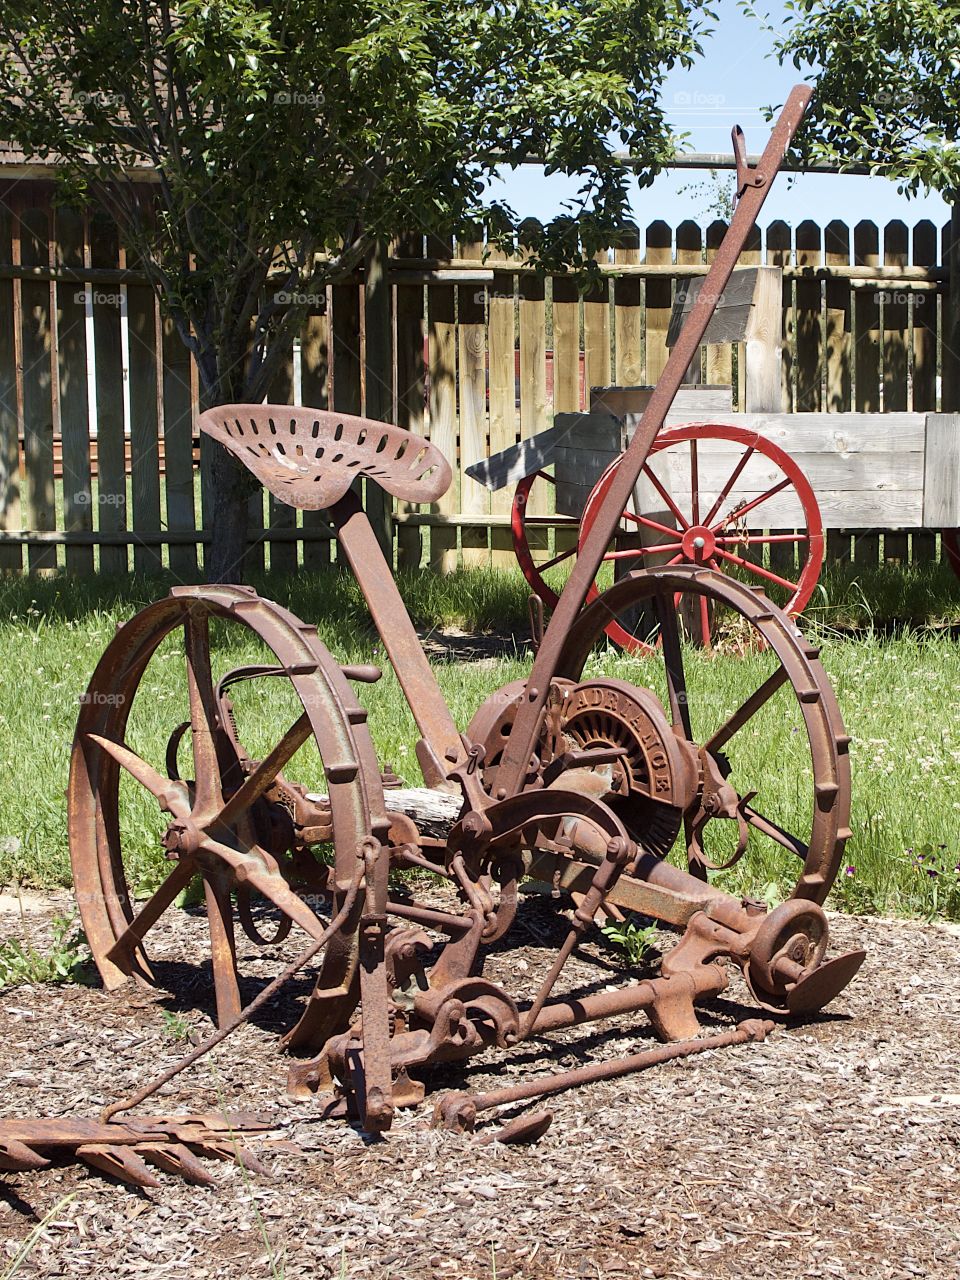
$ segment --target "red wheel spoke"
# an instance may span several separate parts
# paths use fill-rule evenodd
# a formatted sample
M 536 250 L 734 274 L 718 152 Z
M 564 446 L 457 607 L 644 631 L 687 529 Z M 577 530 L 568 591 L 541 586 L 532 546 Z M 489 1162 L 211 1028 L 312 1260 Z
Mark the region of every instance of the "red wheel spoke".
M 732 520 L 738 520 L 761 504 L 791 485 L 791 480 L 786 478 L 761 495 L 731 512 L 716 526 L 717 530 L 725 528 Z
M 699 514 L 699 482 L 698 461 L 697 440 L 691 437 L 690 444 L 691 505 L 692 525 L 700 525 Z
M 721 750 L 726 744 L 788 680 L 788 673 L 784 667 L 779 667 L 772 675 L 765 680 L 715 732 L 704 745 L 704 751 L 713 752 Z
M 743 455 L 725 484 L 712 507 L 703 522 L 706 526 L 710 526 L 718 511 L 742 472 L 755 450 L 754 446 L 749 446 Z
M 711 632 L 709 606 L 708 600 L 705 595 L 700 595 L 699 599 L 700 603 L 699 611 L 702 643 L 704 648 L 707 649 L 711 647 Z
M 681 551 L 683 546 L 679 543 L 672 543 L 608 552 L 603 557 L 604 561 L 613 561 L 640 556 Z
M 182 858 L 167 878 L 143 906 L 107 954 L 108 958 L 122 966 L 127 953 L 138 947 L 149 930 L 172 903 L 197 872 L 197 864 L 193 857 Z
M 651 530 L 672 536 L 676 536 L 677 530 L 643 515 L 639 515 L 631 511 L 625 510 L 622 518 L 626 519 Z
M 690 529 L 690 524 L 653 471 L 649 463 L 646 463 L 643 468 L 644 472 L 679 523 L 682 530 Z
M 195 785 L 195 805 L 198 810 L 219 809 L 222 804 L 219 763 L 216 747 L 216 715 L 210 659 L 208 618 L 206 614 L 190 611 L 184 625 Z
M 747 540 L 749 545 L 760 544 L 795 543 L 808 540 L 808 534 L 802 534 L 750 535 Z M 717 537 L 716 542 L 724 546 L 742 544 L 745 540 L 736 535 Z
M 736 564 L 767 580 L 775 583 L 787 589 L 792 593 L 796 591 L 798 584 L 782 577 L 766 569 L 762 566 L 724 550 L 718 546 L 716 549 L 719 556 Z
M 542 573 L 572 556 L 576 554 L 577 550 L 576 544 L 565 551 L 555 556 L 548 561 L 537 566 L 538 571 Z

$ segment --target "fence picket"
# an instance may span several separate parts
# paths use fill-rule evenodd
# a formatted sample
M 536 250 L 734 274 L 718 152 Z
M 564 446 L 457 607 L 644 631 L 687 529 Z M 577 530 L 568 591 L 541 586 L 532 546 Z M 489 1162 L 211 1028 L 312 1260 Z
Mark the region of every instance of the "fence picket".
M 854 369 L 854 387 L 855 409 L 860 412 L 881 412 L 880 379 L 880 315 L 876 291 L 871 288 L 856 291 L 854 302 L 854 342 L 855 346 Z M 854 263 L 863 266 L 877 266 L 879 262 L 879 236 L 877 226 L 871 221 L 862 221 L 854 228 Z M 875 565 L 879 559 L 879 535 L 875 530 L 854 531 L 853 559 L 859 564 Z
M 18 421 L 22 412 L 21 389 L 18 367 L 21 296 L 21 282 L 14 278 L 0 279 L 0 532 L 7 534 L 19 533 L 21 526 L 21 509 L 20 492 L 21 480 Z M 4 189 L 0 205 L 0 261 L 15 264 L 19 261 L 19 234 L 14 216 L 13 197 L 9 189 Z M 16 544 L 4 543 L 0 545 L 0 571 L 18 573 L 22 571 L 22 548 Z
M 621 386 L 636 386 L 643 384 L 643 334 L 642 283 L 640 278 L 629 276 L 614 280 L 615 335 L 615 383 Z M 641 260 L 639 227 L 631 223 L 625 225 L 614 248 L 614 262 L 620 264 L 638 264 Z
M 64 523 L 66 532 L 92 533 L 92 495 L 87 380 L 86 312 L 84 287 L 74 282 L 61 282 L 56 285 L 56 350 L 59 393 Z M 55 212 L 55 261 L 57 266 L 74 270 L 82 268 L 84 260 L 85 222 L 81 212 L 61 206 Z M 65 565 L 70 573 L 89 574 L 93 572 L 93 546 L 66 546 Z
M 96 520 L 98 531 L 117 534 L 126 530 L 126 487 L 124 401 L 120 290 L 94 290 L 93 325 L 95 349 L 96 425 L 97 453 Z M 119 260 L 119 245 L 115 226 L 104 217 L 95 215 L 91 222 L 91 267 L 117 270 Z M 129 565 L 126 546 L 100 546 L 99 567 L 102 573 L 125 573 Z
M 520 370 L 519 391 L 520 431 L 521 439 L 528 439 L 546 429 L 548 425 L 546 386 L 546 329 L 545 284 L 542 275 L 524 274 L 519 277 L 519 360 Z M 527 512 L 530 516 L 546 516 L 548 512 L 546 487 L 537 484 L 531 491 Z M 541 227 L 539 223 L 531 219 L 521 225 L 519 239 L 521 254 L 529 252 L 527 246 L 535 243 Z M 547 548 L 549 532 L 545 527 L 528 527 L 527 535 L 531 550 Z
M 883 291 L 882 319 L 883 327 L 883 394 L 884 412 L 906 410 L 908 403 L 908 389 L 909 321 L 906 291 L 901 287 L 886 287 Z M 904 267 L 908 262 L 908 229 L 902 221 L 894 220 L 887 224 L 884 231 L 884 266 Z M 903 563 L 908 559 L 908 534 L 902 531 L 884 531 L 884 560 Z
M 672 304 L 672 281 L 668 276 L 647 277 L 645 288 L 645 384 L 652 385 L 656 383 L 666 363 L 668 354 L 666 340 Z M 672 264 L 672 232 L 667 223 L 658 219 L 647 227 L 645 239 L 646 247 L 645 260 L 646 264 L 667 265 Z
M 495 454 L 517 442 L 517 422 L 515 374 L 516 315 L 515 310 L 515 278 L 512 272 L 495 270 L 489 297 L 488 320 L 490 453 Z M 509 528 L 494 524 L 491 530 L 491 561 L 495 568 L 512 568 L 516 563 Z M 491 511 L 501 517 L 509 515 L 512 497 L 509 488 L 492 493 Z M 506 257 L 500 248 L 491 247 L 488 257 L 492 266 Z
M 54 486 L 53 446 L 55 409 L 52 377 L 53 329 L 52 286 L 47 281 L 28 279 L 22 285 L 22 352 L 24 459 L 26 476 L 25 519 L 27 527 L 35 532 L 56 529 L 56 508 Z M 22 262 L 25 267 L 49 267 L 50 237 L 49 206 L 37 207 L 31 202 L 39 196 L 31 192 L 20 216 Z M 28 562 L 31 572 L 47 572 L 57 568 L 56 546 L 32 545 L 28 549 Z
M 826 284 L 826 406 L 827 412 L 842 412 L 850 409 L 852 393 L 851 330 L 851 289 L 848 281 L 840 279 L 829 279 Z M 824 237 L 824 256 L 827 266 L 847 266 L 850 259 L 850 237 L 847 225 L 836 220 L 826 225 Z M 851 535 L 845 530 L 828 530 L 825 550 L 830 560 L 849 560 L 851 552 Z
M 145 284 L 131 284 L 127 286 L 130 417 L 130 453 L 132 524 L 134 532 L 156 532 L 160 526 L 157 328 L 156 301 L 152 288 Z M 157 571 L 161 566 L 161 551 L 159 547 L 147 546 L 134 542 L 134 567 L 137 572 Z
M 706 383 L 714 385 L 733 385 L 732 343 L 706 344 Z M 727 222 L 716 220 L 707 227 L 705 241 L 706 246 L 705 257 L 707 264 L 712 264 L 727 228 Z
M 912 353 L 912 407 L 915 412 L 935 412 L 937 408 L 937 378 L 938 296 L 934 290 L 918 290 L 912 294 L 913 328 Z M 915 266 L 934 266 L 937 262 L 937 229 L 931 220 L 921 220 L 913 228 L 913 261 Z M 928 562 L 936 559 L 936 532 L 932 530 L 915 530 L 911 536 L 911 551 L 910 558 L 912 563 Z
M 457 469 L 456 364 L 455 287 L 448 283 L 428 286 L 428 326 L 430 439 L 449 461 L 455 474 Z M 430 565 L 442 572 L 452 572 L 457 566 L 457 526 L 440 524 L 430 528 Z M 428 255 L 442 260 L 452 257 L 452 241 L 428 238 Z M 434 505 L 434 510 L 441 515 L 456 514 L 456 493 L 453 485 Z
M 193 416 L 191 386 L 191 357 L 176 328 L 174 321 L 168 316 L 162 319 L 162 401 L 166 518 L 167 526 L 171 532 L 188 532 L 196 529 L 193 451 Z M 171 544 L 169 551 L 169 568 L 177 578 L 190 579 L 197 573 L 197 545 Z
M 415 284 L 396 284 L 395 295 L 396 410 L 398 425 L 418 435 L 425 435 L 424 409 L 425 403 L 424 324 L 424 285 L 419 282 Z M 411 522 L 399 522 L 397 536 L 397 564 L 404 569 L 418 569 L 424 552 L 421 527 Z M 410 234 L 400 239 L 397 249 L 398 256 L 416 258 L 423 257 L 424 247 L 423 236 Z M 400 513 L 416 513 L 419 509 L 416 504 L 402 503 L 397 506 Z
M 460 286 L 457 293 L 459 374 L 459 424 L 460 430 L 459 509 L 464 515 L 483 516 L 489 511 L 489 492 L 466 474 L 466 467 L 487 457 L 487 445 L 485 291 L 483 284 L 472 282 Z M 464 567 L 489 565 L 488 529 L 480 525 L 461 528 L 461 556 Z M 469 238 L 462 239 L 459 248 L 460 257 L 469 261 L 483 261 L 482 229 L 476 227 Z

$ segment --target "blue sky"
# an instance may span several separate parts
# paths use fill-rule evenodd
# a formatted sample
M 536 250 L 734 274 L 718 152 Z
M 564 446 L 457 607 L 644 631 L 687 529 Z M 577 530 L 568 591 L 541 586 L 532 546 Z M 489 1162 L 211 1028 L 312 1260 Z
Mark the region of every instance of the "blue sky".
M 717 32 L 704 43 L 704 55 L 691 70 L 677 69 L 666 81 L 663 100 L 671 126 L 690 135 L 684 150 L 730 153 L 730 130 L 737 122 L 745 129 L 749 153 L 762 150 L 768 130 L 760 108 L 781 102 L 800 75 L 792 66 L 781 68 L 772 54 L 773 35 L 744 14 L 735 0 L 717 0 L 714 6 L 718 14 Z M 910 224 L 927 217 L 942 226 L 950 214 L 944 201 L 937 195 L 909 199 L 899 194 L 895 183 L 885 178 L 811 174 L 779 177 L 764 206 L 760 224 L 781 218 L 794 225 L 809 217 L 822 224 L 836 217 L 852 224 L 867 217 L 881 224 L 898 217 Z M 631 182 L 632 215 L 641 227 L 659 217 L 674 225 L 686 218 L 709 222 L 709 173 L 686 170 L 664 172 L 651 187 L 642 190 Z M 491 190 L 523 216 L 545 219 L 562 212 L 563 201 L 574 197 L 580 180 L 555 175 L 546 179 L 540 167 L 528 166 L 506 174 Z M 774 1 L 768 5 L 774 21 L 783 8 Z M 704 184 L 700 191 L 680 190 L 693 184 Z

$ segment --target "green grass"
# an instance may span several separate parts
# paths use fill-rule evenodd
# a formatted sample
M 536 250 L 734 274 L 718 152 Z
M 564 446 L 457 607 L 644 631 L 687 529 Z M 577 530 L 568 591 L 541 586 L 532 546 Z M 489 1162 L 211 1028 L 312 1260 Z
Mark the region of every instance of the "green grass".
M 835 904 L 852 910 L 960 915 L 960 715 L 960 644 L 945 623 L 960 622 L 960 588 L 935 567 L 921 570 L 830 571 L 811 620 L 824 639 L 823 659 L 837 691 L 853 744 L 854 795 L 853 840 L 834 894 Z M 0 582 L 0 828 L 0 883 L 62 885 L 70 882 L 63 793 L 77 705 L 97 659 L 119 623 L 168 588 L 161 579 L 85 580 L 60 576 L 50 579 L 10 579 Z M 809 769 L 791 698 L 783 691 L 732 745 L 733 779 L 741 789 L 760 788 L 758 807 L 787 826 L 800 830 L 809 806 Z M 518 574 L 473 571 L 442 578 L 425 572 L 400 580 L 415 619 L 427 629 L 453 624 L 467 631 L 525 629 L 527 587 Z M 343 660 L 383 660 L 355 583 L 330 573 L 254 584 L 317 626 L 325 643 Z M 185 716 L 183 658 L 172 639 L 161 648 L 133 709 L 128 740 L 159 765 L 170 729 Z M 695 715 L 704 727 L 737 705 L 771 670 L 769 654 L 717 658 L 691 650 L 686 659 Z M 413 751 L 415 728 L 389 667 L 378 687 L 361 687 L 378 752 L 412 786 L 420 781 Z M 437 676 L 459 725 L 465 728 L 478 704 L 498 687 L 527 673 L 528 658 L 437 664 Z M 164 869 L 158 839 L 161 826 L 154 802 L 125 779 L 122 820 L 133 880 L 143 889 Z M 238 692 L 238 708 L 254 751 L 267 748 L 296 715 L 290 692 L 278 681 L 261 681 Z M 782 850 L 751 846 L 750 856 L 719 882 L 738 891 L 775 896 L 788 892 L 797 867 Z M 592 657 L 588 673 L 616 675 L 664 694 L 659 660 L 627 658 L 611 649 Z M 216 628 L 218 666 L 263 659 L 258 644 Z M 320 763 L 308 744 L 289 773 L 302 782 L 322 784 Z M 902 606 L 915 629 L 883 633 Z

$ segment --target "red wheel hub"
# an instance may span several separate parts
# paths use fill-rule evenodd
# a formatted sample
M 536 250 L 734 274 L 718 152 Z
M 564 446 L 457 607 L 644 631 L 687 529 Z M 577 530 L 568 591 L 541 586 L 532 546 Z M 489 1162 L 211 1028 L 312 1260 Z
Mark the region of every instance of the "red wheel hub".
M 713 556 L 716 548 L 716 536 L 714 531 L 704 525 L 693 525 L 684 532 L 681 542 L 684 557 L 691 562 L 698 563 L 708 563 Z

